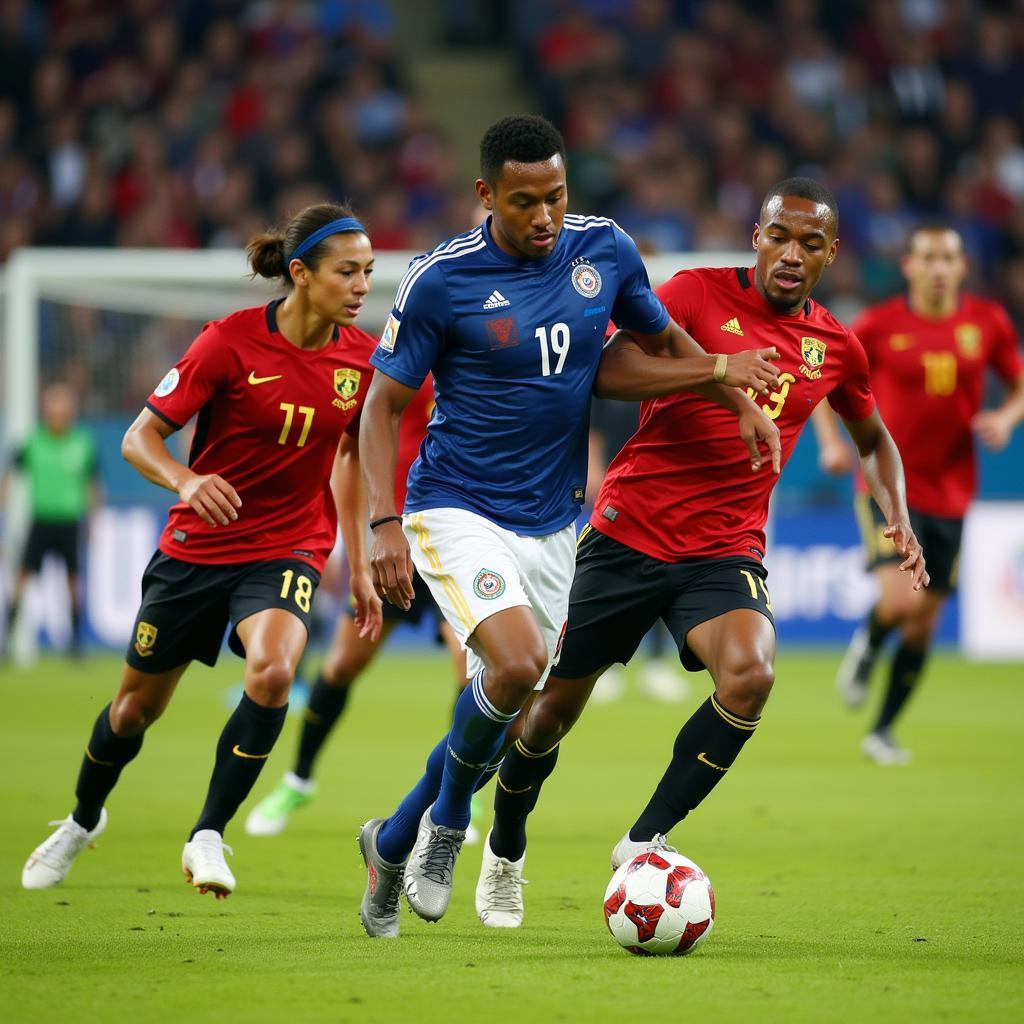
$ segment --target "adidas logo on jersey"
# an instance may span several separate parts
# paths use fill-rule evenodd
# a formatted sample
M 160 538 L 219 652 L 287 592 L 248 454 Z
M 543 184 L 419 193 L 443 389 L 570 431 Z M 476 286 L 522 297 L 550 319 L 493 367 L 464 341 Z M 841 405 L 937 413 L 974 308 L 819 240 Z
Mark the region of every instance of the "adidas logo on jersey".
M 738 318 L 734 317 L 722 325 L 720 329 L 723 331 L 739 336 L 743 336 L 743 331 L 739 323 Z
M 489 310 L 510 306 L 511 304 L 499 291 L 495 290 L 491 294 L 483 304 L 483 310 Z

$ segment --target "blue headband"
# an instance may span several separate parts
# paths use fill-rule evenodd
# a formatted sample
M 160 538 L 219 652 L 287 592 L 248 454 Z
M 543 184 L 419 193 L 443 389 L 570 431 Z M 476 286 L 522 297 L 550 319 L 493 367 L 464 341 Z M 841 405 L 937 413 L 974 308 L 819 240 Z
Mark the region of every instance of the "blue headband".
M 344 217 L 330 222 L 313 232 L 300 243 L 287 258 L 286 266 L 293 260 L 302 256 L 325 238 L 335 234 L 355 231 L 367 233 L 365 228 L 359 221 L 352 217 Z

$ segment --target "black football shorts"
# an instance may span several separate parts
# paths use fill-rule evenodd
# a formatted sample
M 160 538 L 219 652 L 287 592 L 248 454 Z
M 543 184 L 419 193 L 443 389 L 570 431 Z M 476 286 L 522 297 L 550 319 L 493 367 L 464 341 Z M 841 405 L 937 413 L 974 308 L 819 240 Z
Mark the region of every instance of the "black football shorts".
M 677 563 L 665 563 L 612 539 L 589 527 L 579 542 L 575 575 L 570 597 L 566 634 L 554 675 L 571 679 L 585 677 L 612 663 L 628 663 L 642 640 L 659 618 L 663 620 L 676 642 L 684 668 L 698 672 L 705 667 L 685 642 L 690 630 L 701 623 L 735 609 L 750 608 L 763 614 L 775 625 L 766 583 L 767 574 L 761 562 L 744 556 L 687 560 Z
M 309 630 L 312 601 L 321 578 L 308 563 L 293 559 L 214 565 L 184 562 L 157 551 L 147 566 L 142 581 L 142 600 L 126 655 L 127 664 L 139 671 L 158 674 L 195 660 L 211 666 L 216 663 L 229 621 L 233 625 L 228 645 L 237 655 L 246 656 L 235 626 L 250 615 L 271 608 L 280 608 L 295 614 Z
M 53 554 L 64 560 L 68 574 L 76 574 L 79 569 L 79 557 L 80 523 L 76 521 L 70 522 L 60 522 L 32 520 L 22 560 L 22 569 L 31 574 L 39 574 L 46 554 Z
M 950 592 L 956 589 L 959 558 L 964 522 L 962 518 L 933 516 L 910 508 L 909 515 L 911 526 L 923 551 L 930 579 L 929 590 L 937 592 Z M 868 571 L 881 565 L 903 562 L 903 557 L 896 550 L 891 540 L 882 534 L 888 523 L 876 502 L 867 495 L 858 494 L 855 499 L 855 509 L 865 551 Z

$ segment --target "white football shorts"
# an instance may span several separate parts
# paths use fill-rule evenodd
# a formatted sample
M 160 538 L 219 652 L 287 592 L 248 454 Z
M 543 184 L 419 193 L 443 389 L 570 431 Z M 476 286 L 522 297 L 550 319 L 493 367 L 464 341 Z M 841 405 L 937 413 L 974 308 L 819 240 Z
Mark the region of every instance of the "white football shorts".
M 518 535 L 477 514 L 457 508 L 437 508 L 404 515 L 403 527 L 410 544 L 413 563 L 464 647 L 479 623 L 502 609 L 518 606 L 530 606 L 548 648 L 548 667 L 537 684 L 540 688 L 556 660 L 567 618 L 568 603 L 575 567 L 576 533 L 573 523 L 554 533 L 538 537 Z M 467 672 L 470 679 L 484 666 L 475 652 L 468 647 Z

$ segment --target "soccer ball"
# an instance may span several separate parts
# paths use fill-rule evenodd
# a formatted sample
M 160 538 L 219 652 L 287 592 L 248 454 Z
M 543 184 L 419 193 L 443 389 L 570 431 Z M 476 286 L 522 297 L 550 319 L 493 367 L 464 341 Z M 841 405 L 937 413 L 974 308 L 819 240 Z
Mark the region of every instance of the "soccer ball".
M 623 948 L 636 955 L 684 955 L 708 938 L 713 926 L 715 917 L 715 896 L 710 882 L 699 866 L 676 852 L 658 851 L 641 854 L 619 867 L 607 887 L 604 902 L 604 915 L 610 933 Z

